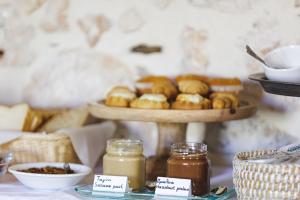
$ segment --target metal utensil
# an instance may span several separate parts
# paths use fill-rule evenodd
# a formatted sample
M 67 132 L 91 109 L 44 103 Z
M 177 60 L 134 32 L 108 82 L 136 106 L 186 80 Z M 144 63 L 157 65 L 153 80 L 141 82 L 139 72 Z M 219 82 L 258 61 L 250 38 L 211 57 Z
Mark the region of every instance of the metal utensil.
M 69 163 L 64 163 L 64 166 L 63 167 L 66 173 L 69 174 L 67 173 L 71 172 L 71 169 Z
M 274 154 L 268 154 L 259 156 L 248 160 L 249 162 L 260 163 L 268 163 L 277 164 L 281 163 L 290 162 L 293 160 L 295 161 L 299 160 L 300 154 L 300 143 L 295 143 L 293 144 L 287 145 L 275 150 Z
M 246 50 L 248 54 L 254 58 L 262 63 L 267 66 L 266 62 L 253 51 L 250 47 L 251 46 L 246 45 Z

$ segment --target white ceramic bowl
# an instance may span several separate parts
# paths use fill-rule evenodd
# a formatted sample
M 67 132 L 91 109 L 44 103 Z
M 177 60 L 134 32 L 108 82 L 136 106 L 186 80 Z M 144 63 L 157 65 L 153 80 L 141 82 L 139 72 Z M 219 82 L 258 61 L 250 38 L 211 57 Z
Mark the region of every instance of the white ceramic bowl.
M 39 168 L 47 166 L 59 167 L 62 168 L 65 163 L 50 163 L 44 162 L 42 163 L 27 163 L 14 165 L 9 167 L 8 171 L 14 175 L 20 182 L 29 187 L 36 189 L 45 189 L 47 190 L 60 189 L 78 184 L 79 182 L 91 172 L 90 168 L 84 165 L 78 164 L 74 164 L 70 163 L 70 168 L 76 172 L 73 174 L 63 174 L 59 175 L 47 174 L 41 174 L 21 172 L 17 170 L 22 170 L 30 168 Z
M 263 65 L 265 72 L 266 77 L 270 80 L 284 82 L 300 83 L 300 46 L 298 45 L 292 45 L 284 47 L 278 48 L 272 51 L 267 54 L 264 60 L 268 66 Z

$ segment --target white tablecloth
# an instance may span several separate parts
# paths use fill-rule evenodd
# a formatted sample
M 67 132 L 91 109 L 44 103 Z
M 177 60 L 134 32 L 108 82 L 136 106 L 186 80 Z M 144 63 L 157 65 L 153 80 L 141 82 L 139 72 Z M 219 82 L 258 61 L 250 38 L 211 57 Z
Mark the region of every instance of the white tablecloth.
M 77 195 L 73 188 L 74 187 L 63 189 L 63 190 L 52 192 L 54 191 L 37 190 L 31 189 L 26 187 L 19 182 L 10 174 L 6 174 L 0 178 L 0 199 L 3 200 L 61 200 L 78 200 L 83 199 Z M 232 169 L 225 167 L 213 167 L 213 174 L 211 179 L 211 183 L 212 187 L 221 185 L 229 187 L 233 187 L 232 178 Z M 91 176 L 86 178 L 83 182 L 85 184 L 92 184 L 93 177 Z
M 35 190 L 27 187 L 23 185 L 15 179 L 12 175 L 8 174 L 6 174 L 6 175 L 0 178 L 0 199 L 3 200 L 21 200 L 19 199 L 26 200 L 58 200 L 75 200 L 82 199 L 76 195 L 74 191 L 73 193 L 73 188 L 67 188 L 63 190 L 52 192 L 54 191 L 39 190 Z

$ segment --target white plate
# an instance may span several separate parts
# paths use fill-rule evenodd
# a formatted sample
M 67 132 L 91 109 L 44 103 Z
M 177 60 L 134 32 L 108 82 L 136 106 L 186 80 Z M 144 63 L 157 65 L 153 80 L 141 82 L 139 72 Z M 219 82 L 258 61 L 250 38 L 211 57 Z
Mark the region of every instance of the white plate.
M 17 170 L 22 170 L 30 168 L 41 168 L 47 166 L 63 168 L 64 163 L 52 163 L 44 162 L 42 163 L 27 163 L 14 165 L 9 167 L 8 171 L 14 175 L 20 182 L 29 187 L 36 189 L 45 189 L 49 190 L 56 189 L 60 189 L 78 184 L 79 182 L 91 172 L 90 168 L 84 165 L 78 164 L 74 164 L 70 163 L 70 168 L 76 172 L 73 174 L 42 174 L 21 172 Z

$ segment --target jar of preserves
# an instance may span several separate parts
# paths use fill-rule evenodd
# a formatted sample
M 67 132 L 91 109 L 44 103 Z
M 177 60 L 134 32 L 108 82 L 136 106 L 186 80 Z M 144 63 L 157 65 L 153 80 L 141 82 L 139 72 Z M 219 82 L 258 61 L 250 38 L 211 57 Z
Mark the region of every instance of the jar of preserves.
M 103 174 L 105 175 L 128 176 L 128 181 L 129 187 L 134 191 L 139 191 L 143 190 L 145 183 L 145 158 L 143 154 L 143 145 L 142 141 L 138 140 L 120 139 L 113 139 L 107 141 L 106 153 L 103 158 Z
M 207 155 L 207 145 L 200 143 L 176 143 L 171 146 L 171 155 L 167 162 L 167 176 L 169 177 L 178 178 L 191 179 L 192 185 L 192 194 L 198 196 L 204 195 L 209 193 L 210 189 L 210 172 L 209 161 Z

